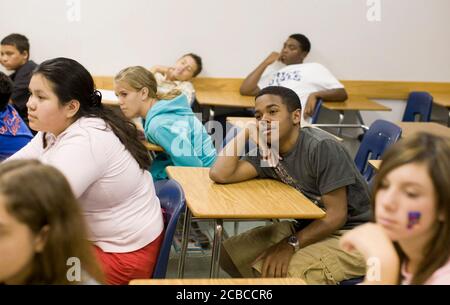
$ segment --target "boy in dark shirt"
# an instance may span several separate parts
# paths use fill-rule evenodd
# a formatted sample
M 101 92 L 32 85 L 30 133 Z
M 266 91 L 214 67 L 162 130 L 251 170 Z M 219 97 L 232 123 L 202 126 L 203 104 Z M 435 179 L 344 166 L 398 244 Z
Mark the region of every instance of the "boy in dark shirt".
M 28 39 L 24 35 L 18 34 L 11 34 L 3 38 L 0 44 L 0 62 L 7 70 L 14 71 L 10 76 L 10 77 L 14 84 L 13 90 L 10 101 L 28 126 L 28 119 L 26 103 L 27 103 L 29 96 L 28 86 L 32 75 L 32 72 L 37 65 L 34 61 L 29 60 L 30 54 L 30 47 Z
M 360 254 L 350 254 L 339 248 L 339 240 L 341 235 L 354 227 L 371 220 L 370 198 L 367 184 L 346 150 L 331 136 L 316 128 L 301 128 L 301 106 L 300 99 L 294 91 L 284 87 L 270 86 L 261 90 L 256 96 L 255 117 L 258 125 L 251 123 L 224 147 L 210 171 L 211 180 L 221 183 L 234 183 L 259 177 L 276 179 L 295 188 L 326 211 L 326 217 L 310 221 L 301 220 L 280 222 L 269 226 L 256 228 L 224 241 L 224 251 L 221 251 L 221 267 L 233 277 L 301 277 L 309 284 L 335 284 L 364 274 L 366 264 Z M 249 152 L 242 160 L 234 152 L 241 152 L 250 136 L 258 145 L 258 150 Z M 266 135 L 267 139 L 257 138 L 262 135 Z

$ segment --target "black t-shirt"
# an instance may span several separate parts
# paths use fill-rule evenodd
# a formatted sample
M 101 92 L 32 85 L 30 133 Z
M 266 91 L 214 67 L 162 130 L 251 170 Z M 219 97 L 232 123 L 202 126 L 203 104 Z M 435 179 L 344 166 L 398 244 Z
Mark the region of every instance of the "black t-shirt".
M 372 216 L 370 204 L 370 198 L 368 186 L 364 178 L 360 173 L 346 149 L 329 134 L 319 129 L 306 127 L 301 129 L 300 134 L 293 149 L 285 155 L 282 156 L 281 164 L 293 181 L 296 188 L 301 190 L 304 195 L 313 201 L 317 201 L 319 206 L 323 207 L 321 200 L 322 195 L 326 194 L 342 187 L 346 187 L 347 191 L 348 214 L 347 221 L 341 229 L 350 229 L 356 226 L 371 220 Z M 261 178 L 272 178 L 283 182 L 283 180 L 272 167 L 261 167 L 259 152 L 252 151 L 243 158 L 253 165 Z
M 10 77 L 13 80 L 14 86 L 11 98 L 15 107 L 23 119 L 27 120 L 27 117 L 23 117 L 23 114 L 27 112 L 26 104 L 30 95 L 28 89 L 29 83 L 31 79 L 33 71 L 37 65 L 36 63 L 30 60 L 14 72 Z

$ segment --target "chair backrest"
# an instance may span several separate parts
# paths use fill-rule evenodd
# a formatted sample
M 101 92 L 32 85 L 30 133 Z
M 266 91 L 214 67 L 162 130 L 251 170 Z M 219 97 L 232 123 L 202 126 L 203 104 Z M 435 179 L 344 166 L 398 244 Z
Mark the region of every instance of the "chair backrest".
M 368 164 L 368 159 L 375 160 L 380 159 L 381 156 L 388 147 L 398 141 L 401 135 L 402 131 L 400 127 L 390 122 L 383 120 L 376 120 L 370 127 L 364 136 L 357 153 L 355 157 L 355 163 L 360 172 L 365 178 L 369 182 L 373 174 L 373 169 Z
M 312 114 L 311 124 L 316 124 L 318 119 L 321 108 L 323 101 L 322 99 L 318 99 L 316 104 L 315 107 L 313 115 Z
M 179 184 L 174 180 L 155 181 L 155 186 L 156 194 L 160 201 L 161 207 L 164 211 L 164 218 L 165 228 L 164 237 L 153 273 L 153 278 L 165 278 L 166 274 L 170 251 L 179 216 L 185 210 L 185 202 L 183 190 Z
M 407 103 L 402 121 L 407 122 L 414 122 L 416 115 L 419 115 L 419 121 L 424 122 L 429 122 L 431 117 L 432 106 L 433 100 L 432 96 L 427 92 L 411 92 L 408 98 Z

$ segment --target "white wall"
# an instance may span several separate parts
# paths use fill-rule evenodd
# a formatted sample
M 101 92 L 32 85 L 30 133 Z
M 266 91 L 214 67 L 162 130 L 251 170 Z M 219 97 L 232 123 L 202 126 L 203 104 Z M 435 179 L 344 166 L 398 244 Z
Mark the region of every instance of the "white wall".
M 340 79 L 450 81 L 450 0 L 381 0 L 381 22 L 369 22 L 366 17 L 369 7 L 366 0 L 130 0 L 126 1 L 108 0 L 0 0 L 0 38 L 12 32 L 23 33 L 30 38 L 32 59 L 39 62 L 45 59 L 60 56 L 71 57 L 80 61 L 94 74 L 112 75 L 125 66 L 136 65 L 170 64 L 182 54 L 191 51 L 201 54 L 206 65 L 203 75 L 218 77 L 243 77 L 251 70 L 272 50 L 279 50 L 289 33 L 301 32 L 310 37 L 313 48 L 308 60 L 322 62 Z M 67 17 L 71 1 L 81 3 L 80 22 L 69 22 Z

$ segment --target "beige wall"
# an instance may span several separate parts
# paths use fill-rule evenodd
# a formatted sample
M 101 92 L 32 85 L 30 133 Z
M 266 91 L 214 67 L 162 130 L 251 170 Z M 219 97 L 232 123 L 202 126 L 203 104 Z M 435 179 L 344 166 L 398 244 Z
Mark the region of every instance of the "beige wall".
M 148 66 L 155 64 L 170 64 L 181 54 L 191 51 L 201 54 L 205 63 L 204 76 L 225 77 L 243 77 L 261 61 L 270 51 L 279 49 L 289 33 L 302 32 L 312 39 L 313 48 L 308 60 L 324 63 L 339 79 L 450 81 L 450 0 L 381 0 L 381 22 L 369 22 L 366 17 L 369 8 L 366 0 L 132 0 L 125 1 L 109 0 L 81 0 L 80 22 L 68 22 L 69 0 L 0 0 L 0 37 L 18 31 L 28 36 L 32 44 L 32 58 L 37 61 L 58 56 L 72 57 L 80 61 L 94 74 L 112 75 L 125 66 L 138 64 Z

